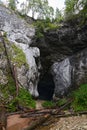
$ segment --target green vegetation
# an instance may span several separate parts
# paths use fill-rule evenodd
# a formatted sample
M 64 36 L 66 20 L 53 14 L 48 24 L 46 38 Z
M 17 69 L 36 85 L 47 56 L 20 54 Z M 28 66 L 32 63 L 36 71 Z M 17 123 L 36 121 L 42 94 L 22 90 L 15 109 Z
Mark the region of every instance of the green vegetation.
M 9 104 L 8 105 L 8 110 L 10 111 L 14 111 L 18 110 L 18 106 L 21 106 L 23 108 L 29 108 L 27 109 L 31 108 L 35 108 L 36 104 L 35 102 L 32 98 L 28 91 L 23 88 L 20 88 L 19 91 L 19 95 L 11 100 Z
M 60 107 L 64 105 L 65 103 L 66 105 L 67 99 L 65 98 L 61 98 L 63 99 L 60 99 L 57 101 L 56 102 L 52 101 L 47 101 L 43 102 L 42 106 L 46 108 L 47 108 Z
M 74 99 L 73 104 L 72 102 L 72 107 L 73 107 L 75 111 L 82 111 L 87 110 L 87 84 L 82 84 L 84 85 L 81 85 L 79 89 L 75 91 L 74 91 L 72 96 Z
M 55 23 L 59 23 L 63 21 L 64 19 L 64 15 L 63 17 L 62 11 L 61 11 L 57 8 L 56 7 L 55 18 L 54 19 Z
M 52 23 L 48 17 L 46 20 L 36 20 L 38 21 L 34 23 L 34 25 L 36 28 L 36 37 L 39 38 L 43 38 L 44 36 L 44 31 L 51 30 L 53 30 L 59 28 L 59 25 L 55 24 Z
M 17 9 L 16 8 L 16 1 L 18 0 L 9 0 L 9 5 L 8 3 L 9 8 L 11 8 L 13 10 Z
M 8 79 L 8 83 L 5 85 L 0 85 L 0 93 L 2 93 L 2 96 L 0 96 L 0 103 L 5 104 L 7 106 L 7 110 L 10 112 L 17 111 L 18 109 L 18 105 L 22 107 L 23 108 L 35 108 L 36 105 L 34 99 L 33 101 L 32 97 L 27 90 L 23 88 L 19 88 L 19 92 L 17 97 L 16 94 L 16 88 L 14 80 L 11 75 L 8 69 L 8 76 L 7 74 Z
M 35 102 L 32 98 L 32 97 L 29 93 L 29 91 L 23 88 L 20 88 L 18 97 L 19 99 L 19 104 L 21 104 L 23 106 L 31 108 L 35 108 Z
M 17 97 L 16 94 L 16 87 L 14 79 L 11 73 L 10 67 L 6 64 L 6 66 L 5 70 L 3 70 L 4 75 L 5 73 L 6 79 L 6 84 L 2 85 L 4 84 L 0 84 L 0 94 L 1 92 L 0 99 L 0 104 L 2 104 L 6 105 L 9 112 L 17 111 L 18 109 L 18 105 L 23 107 L 24 108 L 35 108 L 35 102 L 32 98 L 28 91 L 23 88 L 19 88 L 19 92 Z M 22 50 L 12 43 L 9 42 L 6 36 L 6 32 L 3 37 L 6 45 L 7 53 L 8 53 L 9 59 L 11 62 L 16 63 L 17 66 L 20 67 L 23 65 L 26 65 L 24 66 L 28 67 L 28 64 L 27 64 L 25 55 Z M 0 46 L 0 53 L 3 57 L 3 60 L 6 60 L 7 57 L 5 53 L 4 54 L 5 50 L 3 43 L 1 41 Z
M 66 98 L 61 98 L 63 99 L 59 99 L 56 103 L 56 105 L 60 107 L 60 106 L 64 106 L 62 105 L 66 104 L 67 100 Z
M 29 67 L 28 63 L 27 65 L 26 57 L 23 51 L 23 50 L 18 47 L 13 43 L 10 43 L 8 39 L 7 40 L 7 35 L 8 34 L 4 33 L 4 40 L 7 47 L 7 52 L 9 56 L 9 59 L 19 67 L 22 67 L 20 66 L 25 65 L 28 69 Z M 9 48 L 10 45 L 11 48 Z M 3 43 L 2 42 L 2 44 L 3 44 Z
M 8 83 L 5 85 L 0 85 L 0 91 L 2 94 L 2 96 L 0 96 L 0 103 L 4 103 L 7 107 L 7 110 L 10 112 L 17 111 L 18 109 L 18 105 L 22 107 L 23 108 L 35 108 L 36 105 L 34 99 L 33 101 L 32 97 L 27 90 L 23 88 L 19 88 L 19 92 L 17 97 L 16 94 L 16 89 L 15 85 L 14 80 L 9 73 L 8 79 Z
M 66 4 L 65 13 L 65 19 L 67 20 L 80 19 L 80 24 L 84 24 L 86 22 L 87 18 L 87 0 L 65 0 L 65 6 Z
M 15 44 L 12 44 L 12 49 L 14 50 L 15 56 L 11 57 L 14 64 L 15 62 L 17 66 L 20 67 L 23 65 L 26 65 L 24 66 L 28 67 L 28 64 L 27 64 L 25 55 L 22 50 L 23 49 L 18 48 Z
M 27 1 L 22 3 L 21 6 L 21 10 L 22 14 L 29 14 L 27 13 L 32 12 L 32 18 L 35 18 L 35 15 L 37 15 L 37 18 L 40 19 L 44 19 L 48 18 L 52 19 L 53 18 L 54 10 L 50 5 L 49 7 L 48 0 L 29 0 L 31 1 L 28 0 Z
M 0 43 L 0 54 L 3 53 L 4 49 L 3 43 L 1 41 Z
M 6 86 L 7 92 L 8 90 L 8 95 L 10 95 L 14 96 L 16 93 L 16 89 L 14 80 L 11 74 L 11 72 L 8 72 L 9 74 L 7 78 L 8 78 L 8 82 Z
M 55 103 L 51 101 L 46 101 L 42 103 L 42 106 L 46 108 L 51 108 L 55 107 Z
M 9 68 L 7 70 L 8 74 L 7 72 L 7 77 L 8 81 L 6 85 L 0 85 L 0 91 L 2 94 L 2 96 L 0 96 L 0 103 L 4 103 L 5 105 L 9 105 L 10 101 L 10 99 L 14 99 L 13 98 L 16 94 L 16 89 L 14 79 L 13 79 L 11 74 Z

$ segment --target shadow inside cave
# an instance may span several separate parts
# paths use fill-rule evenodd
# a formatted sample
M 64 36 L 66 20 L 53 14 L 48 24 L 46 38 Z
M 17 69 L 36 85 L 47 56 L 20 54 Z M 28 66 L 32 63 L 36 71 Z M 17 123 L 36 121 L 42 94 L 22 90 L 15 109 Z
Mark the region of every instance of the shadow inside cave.
M 52 75 L 47 73 L 48 74 L 45 74 L 43 78 L 41 78 L 38 84 L 38 85 L 39 99 L 42 100 L 52 100 L 54 92 L 55 85 L 53 79 Z

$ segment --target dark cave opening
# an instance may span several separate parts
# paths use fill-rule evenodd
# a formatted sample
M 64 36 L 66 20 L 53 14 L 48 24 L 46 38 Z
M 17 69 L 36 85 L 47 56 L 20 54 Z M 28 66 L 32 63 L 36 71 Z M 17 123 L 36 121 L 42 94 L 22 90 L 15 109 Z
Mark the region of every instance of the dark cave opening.
M 44 75 L 43 78 L 41 78 L 38 84 L 38 85 L 39 99 L 44 100 L 52 100 L 53 95 L 55 86 L 54 83 L 52 75 L 47 73 L 47 74 Z

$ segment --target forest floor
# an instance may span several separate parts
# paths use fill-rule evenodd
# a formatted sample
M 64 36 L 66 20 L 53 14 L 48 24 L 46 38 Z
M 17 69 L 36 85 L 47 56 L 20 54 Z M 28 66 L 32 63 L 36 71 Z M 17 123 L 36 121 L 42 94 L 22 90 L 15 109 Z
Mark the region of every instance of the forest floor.
M 53 125 L 51 129 L 48 130 L 87 130 L 87 115 L 82 115 L 80 116 L 75 116 L 63 118 L 60 118 L 59 121 L 54 124 Z
M 81 116 L 77 115 L 79 116 L 74 116 L 70 117 L 58 118 L 60 119 L 56 118 L 51 120 L 50 124 L 47 123 L 46 125 L 46 122 L 40 126 L 39 126 L 34 130 L 87 130 L 87 115 L 79 115 Z M 33 120 L 32 118 L 20 118 L 20 114 L 15 114 L 17 115 L 12 115 L 8 117 L 7 128 L 7 130 L 21 130 L 28 127 L 31 123 Z M 51 121 L 54 120 L 53 122 Z
M 26 127 L 28 126 L 31 121 L 31 119 L 29 118 L 20 118 L 20 114 L 14 114 L 16 115 L 12 115 L 8 116 L 7 123 L 7 130 L 21 130 Z
M 79 116 L 65 117 L 57 119 L 55 118 L 53 123 L 47 126 L 44 125 L 39 127 L 36 129 L 34 130 L 87 130 L 87 115 L 81 115 Z
M 31 121 L 32 123 L 35 119 L 31 117 L 29 118 L 23 118 L 19 117 L 22 115 L 20 114 L 15 114 L 8 116 L 7 121 L 7 130 L 20 130 L 25 128 L 31 124 Z M 42 109 L 43 108 L 41 104 L 42 104 L 43 101 L 39 100 L 37 100 L 36 103 L 36 109 Z
M 60 117 L 51 116 L 48 120 L 47 119 L 44 123 L 40 124 L 40 126 L 35 127 L 35 129 L 36 130 L 87 130 L 87 114 L 84 114 L 80 115 L 74 116 L 62 117 L 58 118 Z M 26 128 L 36 121 L 39 117 L 38 118 L 36 117 L 27 117 L 23 118 L 19 116 L 21 116 L 21 114 L 14 114 L 16 115 L 12 115 L 8 116 L 7 123 L 7 130 L 25 130 L 25 128 Z M 43 109 L 43 107 L 41 105 L 43 101 L 38 100 L 36 105 L 37 109 Z M 28 129 L 30 130 L 34 130 L 34 129 Z

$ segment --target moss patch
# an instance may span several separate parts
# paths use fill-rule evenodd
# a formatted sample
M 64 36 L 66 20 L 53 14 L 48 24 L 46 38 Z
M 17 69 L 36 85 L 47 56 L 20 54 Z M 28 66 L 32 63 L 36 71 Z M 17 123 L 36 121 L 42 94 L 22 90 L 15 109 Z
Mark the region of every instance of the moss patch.
M 23 51 L 23 50 L 18 47 L 13 43 L 9 43 L 11 42 L 7 39 L 6 34 L 4 36 L 4 40 L 6 44 L 7 50 L 9 57 L 10 60 L 14 63 L 16 63 L 17 67 L 22 67 L 20 66 L 25 65 L 29 70 L 29 65 L 27 64 L 26 57 Z
M 12 57 L 12 61 L 15 63 L 16 63 L 17 66 L 20 67 L 23 65 L 26 65 L 24 66 L 28 67 L 28 65 L 26 61 L 26 57 L 22 50 L 23 49 L 18 48 L 16 45 L 12 44 L 12 49 L 14 50 L 14 54 L 16 54 Z

